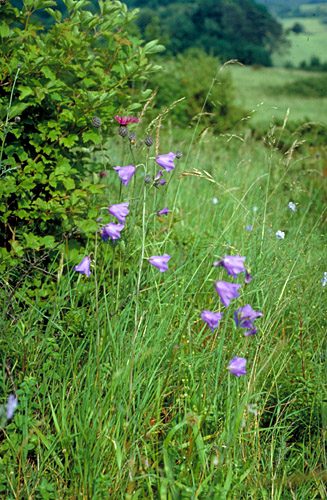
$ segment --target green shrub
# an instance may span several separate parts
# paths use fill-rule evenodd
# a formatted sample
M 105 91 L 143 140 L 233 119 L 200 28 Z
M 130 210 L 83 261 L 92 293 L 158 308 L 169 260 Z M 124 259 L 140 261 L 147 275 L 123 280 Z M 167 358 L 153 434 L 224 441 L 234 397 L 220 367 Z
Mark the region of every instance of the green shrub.
M 135 12 L 127 12 L 127 7 L 118 1 L 105 2 L 99 1 L 99 14 L 85 10 L 90 3 L 86 1 L 65 0 L 68 16 L 65 20 L 53 0 L 24 0 L 22 12 L 8 4 L 1 5 L 0 38 L 0 62 L 2 70 L 0 80 L 0 180 L 0 259 L 2 272 L 9 266 L 18 265 L 16 272 L 19 276 L 27 252 L 33 252 L 38 257 L 44 249 L 48 252 L 74 228 L 81 228 L 85 236 L 95 229 L 96 196 L 102 189 L 92 175 L 97 168 L 90 169 L 81 160 L 81 148 L 93 148 L 100 143 L 100 130 L 91 126 L 93 116 L 101 117 L 103 134 L 108 132 L 116 114 L 123 110 L 124 114 L 135 112 L 152 91 L 141 91 L 142 82 L 156 67 L 147 60 L 149 55 L 163 49 L 153 40 L 142 47 L 141 41 L 128 35 L 127 27 L 135 17 Z M 56 21 L 47 31 L 34 21 L 32 14 L 44 8 Z
M 168 113 L 177 126 L 186 127 L 201 115 L 201 124 L 212 127 L 218 132 L 222 132 L 235 126 L 243 116 L 242 111 L 233 104 L 234 98 L 233 88 L 230 73 L 224 70 L 218 58 L 212 57 L 197 49 L 192 49 L 183 54 L 178 55 L 174 60 L 170 59 L 164 61 L 162 71 L 154 75 L 151 80 L 151 85 L 158 88 L 155 113 L 169 107 L 175 100 L 185 98 Z

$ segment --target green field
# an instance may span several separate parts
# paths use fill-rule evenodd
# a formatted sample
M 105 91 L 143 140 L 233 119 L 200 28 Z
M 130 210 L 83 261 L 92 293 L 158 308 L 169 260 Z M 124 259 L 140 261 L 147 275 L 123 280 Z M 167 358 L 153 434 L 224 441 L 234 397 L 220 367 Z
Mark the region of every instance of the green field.
M 289 119 L 296 121 L 316 121 L 326 123 L 327 117 L 327 98 L 317 98 L 288 95 L 274 95 L 272 88 L 277 87 L 302 79 L 319 77 L 319 74 L 311 73 L 302 71 L 278 68 L 261 68 L 256 70 L 251 67 L 234 65 L 229 67 L 229 71 L 231 72 L 235 89 L 236 104 L 249 111 L 250 121 L 255 125 L 267 123 L 274 118 L 281 120 L 285 118 L 288 108 L 289 110 Z
M 302 24 L 305 28 L 305 32 L 297 34 L 291 32 L 287 35 L 287 39 L 290 43 L 290 47 L 283 48 L 279 54 L 275 53 L 273 56 L 273 63 L 277 66 L 283 66 L 289 63 L 297 67 L 302 61 L 310 62 L 311 57 L 316 56 L 320 58 L 322 63 L 327 61 L 327 25 L 322 23 L 322 18 L 301 18 L 292 18 L 282 19 L 281 21 L 285 29 L 291 28 L 296 23 Z

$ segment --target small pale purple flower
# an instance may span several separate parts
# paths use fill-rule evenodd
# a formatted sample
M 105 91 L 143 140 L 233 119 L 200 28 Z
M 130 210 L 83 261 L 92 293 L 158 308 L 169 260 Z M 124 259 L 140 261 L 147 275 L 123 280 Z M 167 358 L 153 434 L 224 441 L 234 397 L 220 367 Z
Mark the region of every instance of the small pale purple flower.
M 295 210 L 296 212 L 296 207 L 294 203 L 293 202 L 289 202 L 288 206 L 290 210 L 294 212 Z
M 284 239 L 285 237 L 285 232 L 281 231 L 282 230 L 278 230 L 276 233 L 277 240 L 278 239 Z
M 176 156 L 174 153 L 170 152 L 169 154 L 159 155 L 157 157 L 155 161 L 162 167 L 167 171 L 169 172 L 175 168 L 175 166 L 173 162 L 176 157 Z
M 243 334 L 246 336 L 252 335 L 257 333 L 257 329 L 253 328 L 253 321 L 258 318 L 262 317 L 263 313 L 260 311 L 255 312 L 249 304 L 248 304 L 243 307 L 239 308 L 238 310 L 234 312 L 234 319 L 237 327 L 245 328 L 246 329 L 251 329 Z
M 248 232 L 252 231 L 252 225 L 248 225 L 247 224 L 246 229 Z
M 114 170 L 116 170 L 122 182 L 126 187 L 134 174 L 136 170 L 136 167 L 133 165 L 128 165 L 130 166 L 120 167 L 121 166 L 114 167 Z
M 73 269 L 73 270 L 78 272 L 82 274 L 86 274 L 89 278 L 90 276 L 90 268 L 91 258 L 88 256 L 86 256 L 81 262 L 80 264 L 75 266 Z
M 237 255 L 238 256 L 226 256 L 220 261 L 213 264 L 214 267 L 223 266 L 226 270 L 228 275 L 232 275 L 236 280 L 238 274 L 245 271 L 244 263 L 245 257 L 241 257 Z
M 218 199 L 216 197 L 214 198 L 213 198 L 212 202 L 215 206 L 218 202 Z
M 237 298 L 239 295 L 238 288 L 240 288 L 242 284 L 233 284 L 228 282 L 222 281 L 217 281 L 215 284 L 215 289 L 219 295 L 221 299 L 221 300 L 225 307 L 228 307 L 230 302 L 233 298 Z
M 201 318 L 208 324 L 212 331 L 213 333 L 215 327 L 216 329 L 219 325 L 219 321 L 222 319 L 223 315 L 222 313 L 214 313 L 207 310 L 203 310 L 201 314 Z
M 125 202 L 125 203 L 111 205 L 108 209 L 110 214 L 117 218 L 121 223 L 125 223 L 125 218 L 129 213 L 129 208 L 128 210 L 129 202 Z
M 234 358 L 229 362 L 228 367 L 231 373 L 235 374 L 238 377 L 247 373 L 245 368 L 247 361 L 245 358 L 241 358 L 236 356 L 234 356 Z
M 325 286 L 327 283 L 327 272 L 324 272 L 323 278 L 321 279 L 322 285 L 323 286 Z
M 245 281 L 246 284 L 250 283 L 254 277 L 249 274 L 247 270 L 245 270 L 245 276 L 246 274 Z
M 168 207 L 165 207 L 165 208 L 157 212 L 157 215 L 168 215 L 169 210 Z
M 160 178 L 164 175 L 163 174 L 162 170 L 159 170 L 157 175 L 154 179 L 154 184 L 155 186 L 160 185 L 162 185 L 166 184 L 166 180 L 164 178 Z
M 9 421 L 13 416 L 16 409 L 18 405 L 18 401 L 16 397 L 14 395 L 10 395 L 8 398 L 8 401 L 6 407 L 6 416 Z
M 109 237 L 114 241 L 120 238 L 121 237 L 120 232 L 123 228 L 124 230 L 124 225 L 122 224 L 109 223 L 102 228 L 100 230 L 100 234 L 103 241 L 106 242 L 109 238 Z
M 150 264 L 151 264 L 156 267 L 161 271 L 159 272 L 164 272 L 168 270 L 168 266 L 167 264 L 171 256 L 167 254 L 165 254 L 161 256 L 151 256 L 149 259 Z

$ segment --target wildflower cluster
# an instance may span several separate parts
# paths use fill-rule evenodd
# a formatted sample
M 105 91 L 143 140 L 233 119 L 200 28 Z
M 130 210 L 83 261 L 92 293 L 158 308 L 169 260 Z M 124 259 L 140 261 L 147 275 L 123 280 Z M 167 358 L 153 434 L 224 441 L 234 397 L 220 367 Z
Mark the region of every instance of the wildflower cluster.
M 256 335 L 257 331 L 253 324 L 254 320 L 262 316 L 262 312 L 253 310 L 251 306 L 247 304 L 234 312 L 234 319 L 236 326 L 245 329 L 244 336 Z M 237 256 L 225 256 L 222 260 L 213 263 L 213 267 L 222 267 L 226 270 L 227 274 L 237 279 L 239 274 L 245 273 L 245 283 L 249 283 L 253 278 L 248 272 L 244 265 L 245 257 Z M 214 286 L 224 306 L 228 307 L 231 301 L 235 298 L 239 297 L 239 290 L 242 285 L 237 283 L 232 283 L 224 281 L 216 281 Z M 246 374 L 246 367 L 247 359 L 235 355 L 228 365 L 229 371 L 239 377 Z M 204 309 L 201 314 L 202 319 L 208 324 L 212 331 L 219 326 L 219 322 L 223 318 L 223 313 L 215 313 Z
M 109 214 L 116 218 L 118 222 L 110 222 L 99 229 L 101 239 L 106 243 L 110 238 L 113 242 L 121 238 L 121 231 L 125 228 L 126 218 L 130 212 L 129 208 L 130 202 L 126 202 L 114 204 L 108 207 Z M 175 154 L 171 152 L 167 154 L 157 155 L 155 161 L 162 169 L 159 170 L 154 178 L 150 174 L 145 173 L 144 180 L 146 184 L 151 184 L 155 187 L 161 186 L 167 183 L 163 176 L 165 170 L 168 174 L 175 168 L 174 161 L 177 158 L 181 158 L 182 154 L 178 152 Z M 129 132 L 127 128 L 127 124 L 139 122 L 137 118 L 128 116 L 114 116 L 120 126 L 119 133 L 123 138 L 129 137 L 131 141 L 135 141 L 137 135 L 133 132 Z M 117 172 L 123 186 L 127 186 L 136 172 L 137 165 L 132 164 L 125 166 L 117 166 L 112 169 Z M 154 255 L 149 258 L 149 263 L 160 270 L 160 272 L 164 272 L 168 270 L 168 262 L 171 256 L 165 253 L 164 255 Z M 86 255 L 80 263 L 73 268 L 73 270 L 90 277 L 91 257 Z M 154 142 L 152 136 L 147 135 L 144 142 L 149 149 Z M 170 211 L 168 205 L 155 213 L 158 215 L 167 215 Z M 100 120 L 97 116 L 97 120 L 93 119 L 92 126 L 99 126 Z M 102 217 L 99 217 L 98 222 L 102 221 Z

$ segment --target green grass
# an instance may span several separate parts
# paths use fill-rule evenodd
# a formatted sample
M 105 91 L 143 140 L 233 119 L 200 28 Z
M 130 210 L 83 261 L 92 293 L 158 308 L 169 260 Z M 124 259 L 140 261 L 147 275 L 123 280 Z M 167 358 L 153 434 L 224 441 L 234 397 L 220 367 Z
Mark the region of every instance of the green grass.
M 2 312 L 2 357 L 8 368 L 2 382 L 3 395 L 11 394 L 14 382 L 20 402 L 14 417 L 1 433 L 0 490 L 5 499 L 194 499 L 260 499 L 325 498 L 324 402 L 327 382 L 325 329 L 326 325 L 326 291 L 320 283 L 325 268 L 326 189 L 322 158 L 314 163 L 293 151 L 284 156 L 277 147 L 284 131 L 271 131 L 263 142 L 246 137 L 211 136 L 209 132 L 201 134 L 167 128 L 161 135 L 160 153 L 181 149 L 185 154 L 171 174 L 167 190 L 149 191 L 145 207 L 146 241 L 142 244 L 144 233 L 141 212 L 129 214 L 123 240 L 114 251 L 109 243 L 98 242 L 96 263 L 90 279 L 71 271 L 79 257 L 64 248 L 48 269 L 55 289 L 49 300 L 29 298 L 25 284 L 16 294 L 10 306 L 4 294 Z M 228 309 L 222 306 L 213 286 L 215 280 L 231 280 L 223 269 L 211 266 L 222 255 L 246 255 L 246 264 L 254 279 L 241 289 L 240 299 L 234 299 Z M 246 338 L 232 320 L 234 309 L 248 303 L 264 314 L 257 322 L 258 335 Z M 170 253 L 169 270 L 163 275 L 146 261 L 139 268 L 142 247 L 146 255 Z M 200 318 L 202 309 L 224 312 L 224 317 L 214 335 Z M 234 355 L 248 358 L 247 375 L 239 378 L 228 373 L 227 364 Z M 113 171 L 107 179 L 111 194 L 118 199 L 119 185 Z M 153 211 L 167 205 L 173 212 L 167 217 L 153 217 Z M 124 199 L 132 199 L 133 183 L 123 191 Z M 112 144 L 111 155 L 120 158 L 119 146 Z M 286 232 L 285 240 L 278 240 L 274 234 L 280 229 Z M 94 252 L 94 241 L 88 241 L 84 253 Z M 296 202 L 296 213 L 287 209 L 290 200 Z M 139 171 L 135 186 L 143 182 Z M 250 233 L 244 228 L 250 223 L 253 227 Z
M 321 22 L 322 18 L 301 18 L 289 18 L 281 20 L 284 28 L 285 29 L 291 28 L 295 23 L 299 23 L 303 25 L 306 32 L 297 34 L 291 32 L 287 35 L 287 39 L 290 44 L 290 47 L 283 47 L 280 51 L 280 53 L 275 53 L 272 58 L 274 65 L 278 67 L 290 63 L 296 67 L 303 61 L 310 62 L 311 57 L 315 56 L 320 58 L 321 62 L 327 62 L 327 26 Z
M 280 120 L 284 120 L 289 108 L 289 120 L 299 122 L 310 121 L 326 123 L 327 98 L 306 97 L 294 95 L 281 94 L 277 91 L 275 96 L 271 90 L 275 87 L 285 86 L 301 79 L 316 78 L 321 77 L 321 74 L 310 73 L 302 71 L 278 68 L 266 68 L 254 69 L 250 67 L 242 67 L 237 65 L 229 66 L 235 88 L 235 94 L 236 104 L 249 111 L 248 115 L 250 123 L 256 126 L 263 126 L 268 124 L 275 119 Z

